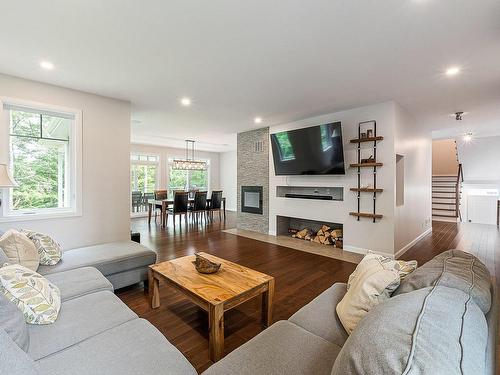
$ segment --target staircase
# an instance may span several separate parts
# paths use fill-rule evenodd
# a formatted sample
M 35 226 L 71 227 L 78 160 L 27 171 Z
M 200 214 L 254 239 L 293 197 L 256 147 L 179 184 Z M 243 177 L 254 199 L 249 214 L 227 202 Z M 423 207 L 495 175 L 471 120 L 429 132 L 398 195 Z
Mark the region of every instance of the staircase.
M 444 176 L 440 175 L 438 176 L 432 175 L 432 220 L 457 222 L 461 221 L 460 205 L 461 201 L 461 194 L 463 178 L 462 165 L 459 163 L 458 174 L 454 175 Z

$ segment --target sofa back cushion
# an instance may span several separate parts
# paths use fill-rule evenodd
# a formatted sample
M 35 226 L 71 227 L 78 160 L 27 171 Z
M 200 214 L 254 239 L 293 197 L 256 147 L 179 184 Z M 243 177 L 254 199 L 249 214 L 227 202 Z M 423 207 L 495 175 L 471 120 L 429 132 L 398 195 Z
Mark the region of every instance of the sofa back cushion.
M 442 286 L 424 288 L 394 297 L 375 307 L 359 324 L 347 340 L 335 361 L 331 375 L 358 374 L 472 374 L 485 374 L 485 353 L 488 336 L 488 329 L 485 316 L 469 295 L 459 290 Z
M 449 250 L 440 254 L 416 270 L 403 280 L 393 294 L 393 296 L 423 288 L 436 285 L 449 287 L 457 289 L 469 294 L 476 304 L 480 307 L 485 315 L 491 308 L 491 279 L 489 271 L 481 261 L 471 254 L 458 250 Z
M 1 293 L 0 294 L 0 329 L 3 329 L 18 346 L 26 352 L 29 346 L 29 333 L 23 314 L 13 302 L 12 302 Z

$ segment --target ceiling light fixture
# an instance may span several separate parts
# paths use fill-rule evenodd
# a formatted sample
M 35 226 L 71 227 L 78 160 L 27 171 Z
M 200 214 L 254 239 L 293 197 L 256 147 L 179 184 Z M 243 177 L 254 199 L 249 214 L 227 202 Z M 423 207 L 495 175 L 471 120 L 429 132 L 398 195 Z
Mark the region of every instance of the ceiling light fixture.
M 183 97 L 180 102 L 181 102 L 182 105 L 186 107 L 191 105 L 191 99 L 187 97 Z
M 40 67 L 47 70 L 53 70 L 54 68 L 54 64 L 49 61 L 45 61 L 45 60 L 40 62 Z
M 255 117 L 254 122 L 256 124 L 261 124 L 262 122 L 262 118 L 260 117 Z
M 473 137 L 473 136 L 472 132 L 467 132 L 469 133 L 465 133 L 463 137 L 464 142 L 468 143 L 472 141 Z
M 445 72 L 447 76 L 454 76 L 460 73 L 460 68 L 456 66 L 452 66 L 445 70 L 447 71 Z
M 195 140 L 185 140 L 186 144 L 186 159 L 174 159 L 172 169 L 177 170 L 207 170 L 207 164 L 205 161 L 195 160 L 194 151 L 194 146 Z M 189 157 L 190 145 L 191 147 L 191 157 Z

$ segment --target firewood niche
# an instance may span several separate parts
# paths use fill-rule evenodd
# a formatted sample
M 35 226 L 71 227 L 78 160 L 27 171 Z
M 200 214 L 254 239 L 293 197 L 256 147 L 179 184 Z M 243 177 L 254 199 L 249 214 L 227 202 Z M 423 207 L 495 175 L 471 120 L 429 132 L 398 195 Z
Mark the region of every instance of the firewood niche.
M 289 231 L 293 238 L 295 238 L 313 242 L 325 245 L 332 245 L 337 248 L 342 248 L 343 242 L 343 236 L 342 229 L 334 229 L 324 224 L 317 232 L 308 228 L 305 228 L 301 230 L 290 228 Z

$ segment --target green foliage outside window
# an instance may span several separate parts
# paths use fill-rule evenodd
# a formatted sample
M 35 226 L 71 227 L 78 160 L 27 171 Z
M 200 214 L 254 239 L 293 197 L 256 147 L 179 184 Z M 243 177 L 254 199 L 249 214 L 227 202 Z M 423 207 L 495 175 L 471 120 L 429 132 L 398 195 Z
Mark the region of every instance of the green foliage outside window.
M 13 189 L 12 198 L 12 210 L 64 207 L 67 182 L 66 169 L 69 139 L 70 120 L 66 119 L 14 110 L 10 110 L 11 156 L 14 178 L 19 185 Z

